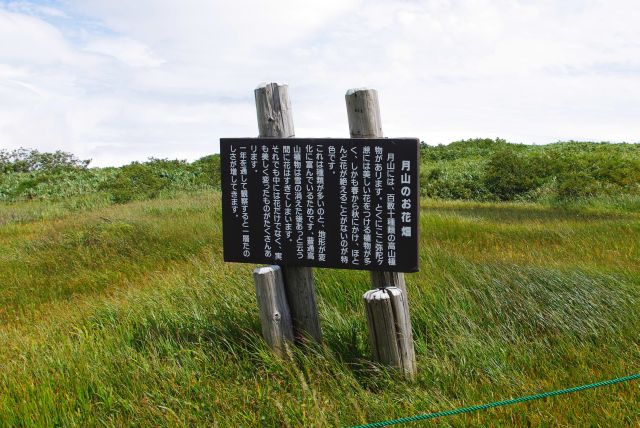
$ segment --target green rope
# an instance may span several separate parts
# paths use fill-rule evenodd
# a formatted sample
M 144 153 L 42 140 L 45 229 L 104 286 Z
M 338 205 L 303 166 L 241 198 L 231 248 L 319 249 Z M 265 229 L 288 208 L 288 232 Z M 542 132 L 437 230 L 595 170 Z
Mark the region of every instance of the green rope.
M 438 412 L 434 413 L 417 415 L 403 418 L 372 423 L 351 427 L 354 428 L 376 428 L 437 418 L 441 417 L 473 412 L 508 405 L 546 398 L 560 395 L 567 394 L 619 383 L 640 379 L 640 373 L 633 375 L 594 383 L 565 389 L 541 393 L 533 395 L 474 406 Z

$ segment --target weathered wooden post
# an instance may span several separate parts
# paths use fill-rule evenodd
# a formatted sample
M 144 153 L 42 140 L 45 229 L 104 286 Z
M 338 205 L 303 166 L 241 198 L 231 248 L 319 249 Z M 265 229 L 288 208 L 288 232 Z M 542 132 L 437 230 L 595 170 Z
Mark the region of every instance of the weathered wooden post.
M 283 357 L 287 354 L 286 343 L 294 341 L 293 327 L 288 304 L 286 300 L 282 274 L 281 270 L 279 266 L 268 266 L 255 269 L 253 273 L 263 336 L 267 343 L 277 355 Z
M 370 290 L 364 294 L 365 307 L 369 329 L 369 338 L 372 348 L 372 353 L 375 360 L 398 369 L 408 378 L 414 378 L 416 370 L 415 357 L 409 314 L 406 310 L 406 295 L 397 287 L 384 287 Z
M 308 339 L 321 343 L 322 337 L 316 300 L 314 279 L 312 268 L 305 267 L 281 266 L 287 303 L 289 308 L 293 325 L 295 339 L 299 342 Z M 275 83 L 261 85 L 255 89 L 255 99 L 259 132 L 259 138 L 290 138 L 295 136 L 291 104 L 288 92 L 288 86 Z
M 364 296 L 374 356 L 380 362 L 400 369 L 408 378 L 415 374 L 415 360 L 404 277 L 400 272 L 416 272 L 419 267 L 419 200 L 418 196 L 419 160 L 419 140 L 415 138 L 383 139 L 376 91 L 370 90 L 353 90 L 346 95 L 352 139 L 295 138 L 290 101 L 287 86 L 270 83 L 259 86 L 255 91 L 259 138 L 220 138 L 224 261 L 228 262 L 273 264 L 255 270 L 254 277 L 264 337 L 277 353 L 284 355 L 287 341 L 322 341 L 312 267 L 375 270 L 371 275 L 374 288 Z
M 409 313 L 407 290 L 403 272 L 384 272 L 372 271 L 370 275 L 373 289 L 364 294 L 364 298 L 369 328 L 369 336 L 374 358 L 381 363 L 400 369 L 406 377 L 413 378 L 416 372 L 416 366 L 411 323 Z M 382 138 L 383 134 L 377 90 L 372 89 L 361 88 L 348 90 L 345 96 L 351 138 Z

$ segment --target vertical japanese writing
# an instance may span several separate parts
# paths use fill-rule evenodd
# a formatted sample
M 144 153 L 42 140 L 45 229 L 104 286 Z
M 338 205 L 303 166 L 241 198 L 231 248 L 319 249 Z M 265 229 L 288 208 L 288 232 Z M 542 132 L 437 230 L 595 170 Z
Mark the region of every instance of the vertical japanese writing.
M 316 191 L 317 219 L 316 223 L 317 227 L 317 249 L 318 261 L 322 262 L 326 261 L 326 240 L 325 217 L 325 195 L 324 190 L 325 186 L 324 151 L 324 147 L 320 144 L 316 149 L 315 163 L 316 175 Z
M 232 213 L 237 216 L 239 206 L 238 203 L 239 202 L 238 195 L 238 179 L 237 156 L 237 148 L 233 147 L 230 150 L 229 159 L 230 171 L 231 193 L 231 203 Z
M 363 214 L 362 219 L 363 245 L 363 262 L 366 267 L 372 263 L 372 230 L 371 226 L 372 214 L 372 200 L 371 177 L 371 147 L 367 145 L 362 148 L 362 210 Z
M 266 140 L 248 139 L 225 139 L 231 143 L 221 144 L 225 260 L 297 266 L 312 266 L 367 269 L 374 271 L 415 271 L 417 265 L 418 203 L 417 195 L 418 159 L 418 140 L 345 140 L 281 139 Z
M 349 237 L 348 214 L 348 150 L 343 146 L 341 146 L 339 156 L 339 226 L 340 248 L 340 262 L 344 264 L 349 264 Z
M 295 229 L 296 233 L 295 237 L 296 247 L 296 257 L 299 261 L 304 258 L 304 229 L 303 206 L 302 166 L 302 160 L 301 147 L 297 145 L 293 147 L 294 182 L 294 197 Z
M 383 220 L 384 212 L 384 208 L 381 200 L 383 188 L 383 148 L 380 146 L 374 146 L 374 192 L 376 196 L 375 217 L 375 238 L 374 255 L 376 263 L 380 266 L 384 264 L 385 255 L 384 252 L 384 224 Z
M 307 260 L 315 260 L 315 237 L 313 233 L 315 224 L 316 214 L 315 200 L 316 196 L 315 191 L 315 159 L 314 146 L 309 144 L 305 146 L 304 158 L 305 160 L 305 185 L 306 209 L 306 256 Z
M 386 166 L 386 174 L 387 178 L 386 183 L 388 187 L 387 192 L 387 263 L 391 266 L 396 266 L 396 221 L 395 180 L 395 154 L 391 152 L 387 153 Z
M 240 159 L 240 170 L 239 174 L 240 188 L 240 200 L 242 240 L 242 253 L 243 257 L 248 258 L 251 256 L 251 239 L 249 217 L 249 205 L 247 159 L 247 154 L 246 147 L 240 147 L 240 151 L 239 155 Z
M 360 188 L 359 165 L 358 151 L 356 146 L 352 146 L 350 149 L 351 153 L 350 172 L 351 213 L 351 231 L 351 263 L 355 265 L 360 265 Z
M 293 227 L 292 206 L 293 208 L 292 193 L 293 188 L 292 185 L 291 152 L 291 145 L 285 145 L 282 147 L 283 179 L 283 193 L 284 199 L 283 203 L 284 207 L 284 213 L 283 217 L 285 228 L 285 236 L 288 241 L 291 241 L 293 232 Z
M 401 236 L 409 239 L 412 235 L 412 229 L 411 225 L 412 221 L 411 181 L 411 162 L 408 160 L 403 160 L 401 164 L 401 168 L 400 183 L 401 187 L 400 191 L 401 199 Z
M 250 148 L 250 153 L 251 151 L 250 158 L 251 168 L 255 171 L 257 171 L 258 165 L 258 157 L 259 147 L 256 145 L 251 145 Z
M 336 159 L 336 147 L 332 145 L 331 144 L 328 148 L 327 165 L 329 169 L 332 173 L 335 169 Z
M 269 258 L 272 257 L 272 230 L 271 213 L 272 209 L 271 202 L 271 189 L 269 172 L 270 170 L 270 166 L 269 145 L 261 145 L 262 195 L 262 207 L 264 247 L 264 256 Z
M 281 190 L 282 186 L 281 181 L 282 181 L 280 169 L 281 158 L 280 147 L 274 144 L 271 148 L 271 166 L 273 213 L 273 255 L 275 260 L 279 261 L 283 259 L 282 248 L 282 198 Z

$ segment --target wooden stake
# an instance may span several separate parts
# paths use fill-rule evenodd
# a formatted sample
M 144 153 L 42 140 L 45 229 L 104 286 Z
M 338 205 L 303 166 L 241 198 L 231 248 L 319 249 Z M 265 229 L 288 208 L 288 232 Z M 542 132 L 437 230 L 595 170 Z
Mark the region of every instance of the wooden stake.
M 322 337 L 316 300 L 313 272 L 311 268 L 282 266 L 285 293 L 292 319 L 295 337 L 298 342 L 303 342 L 306 338 L 321 343 Z M 288 86 L 274 83 L 260 85 L 255 91 L 255 98 L 259 131 L 259 138 L 287 138 L 295 136 L 290 98 L 288 92 Z
M 283 357 L 287 354 L 286 346 L 286 342 L 294 342 L 293 328 L 289 308 L 285 296 L 283 279 L 281 270 L 279 266 L 268 266 L 255 269 L 253 273 L 257 299 L 259 308 L 263 337 L 267 343 L 277 355 Z
M 322 342 L 322 336 L 316 300 L 313 272 L 312 268 L 288 266 L 290 267 L 283 267 L 284 283 L 287 300 L 292 317 L 296 341 L 301 342 L 310 339 L 318 343 Z
M 383 138 L 382 125 L 377 91 L 375 89 L 357 88 L 347 91 L 345 96 L 349 123 L 350 135 L 353 138 Z M 387 286 L 392 286 L 400 288 L 408 297 L 404 276 L 404 273 L 372 271 L 371 276 L 372 288 L 381 288 Z
M 382 138 L 383 134 L 379 107 L 378 94 L 376 89 L 358 88 L 348 90 L 345 96 L 347 108 L 350 136 L 353 138 Z
M 373 346 L 373 356 L 380 363 L 399 369 L 407 378 L 413 378 L 416 372 L 415 359 L 411 326 L 408 312 L 406 312 L 406 297 L 398 287 L 388 287 L 381 289 L 371 290 L 364 294 L 364 298 L 369 330 L 369 336 L 370 342 Z
M 382 320 L 378 321 L 375 317 L 380 316 L 384 317 L 383 312 L 377 311 L 371 312 L 368 306 L 379 300 L 379 295 L 374 293 L 381 290 L 372 290 L 365 294 L 370 333 L 369 335 L 374 356 L 380 362 L 396 367 L 401 367 L 406 376 L 413 377 L 416 371 L 415 358 L 408 302 L 408 297 L 405 280 L 403 273 L 370 271 L 372 289 L 383 289 L 387 287 L 397 288 L 402 297 L 395 300 L 402 302 L 402 311 L 394 313 L 395 322 L 390 324 Z M 345 96 L 351 138 L 383 138 L 382 125 L 377 91 L 373 89 L 360 88 L 348 90 Z M 397 333 L 390 327 L 394 325 L 402 325 L 403 347 L 395 350 L 381 349 L 381 347 L 394 346 L 399 347 L 399 343 L 388 340 L 378 343 L 377 338 L 391 337 Z M 390 330 L 382 334 L 371 332 L 386 324 Z M 385 358 L 396 355 L 399 360 L 389 361 Z M 370 303 L 367 296 L 372 299 Z

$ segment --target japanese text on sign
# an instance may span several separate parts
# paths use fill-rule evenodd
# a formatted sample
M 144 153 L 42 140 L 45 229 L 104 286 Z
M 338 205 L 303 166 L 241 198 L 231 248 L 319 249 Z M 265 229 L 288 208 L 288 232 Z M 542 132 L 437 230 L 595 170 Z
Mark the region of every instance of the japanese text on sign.
M 221 139 L 221 158 L 224 256 L 226 261 L 371 270 L 412 272 L 418 269 L 418 215 L 419 211 L 418 178 L 418 139 Z

